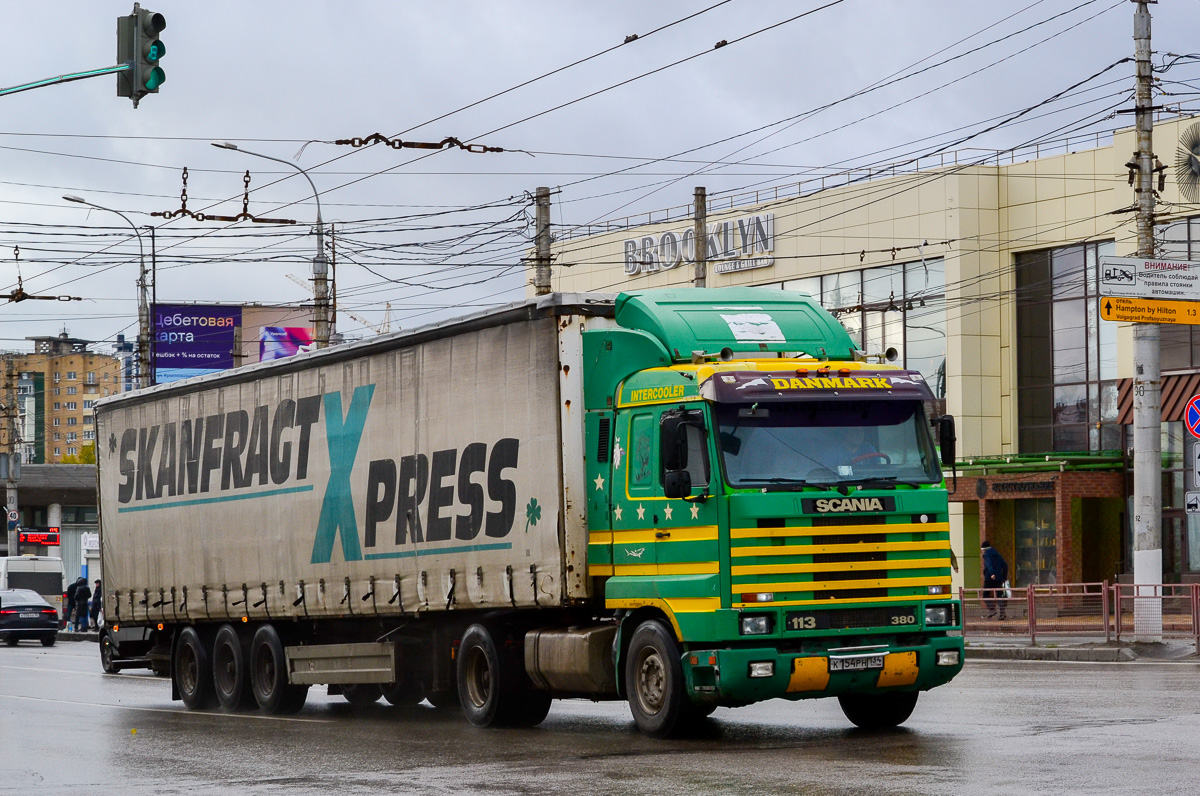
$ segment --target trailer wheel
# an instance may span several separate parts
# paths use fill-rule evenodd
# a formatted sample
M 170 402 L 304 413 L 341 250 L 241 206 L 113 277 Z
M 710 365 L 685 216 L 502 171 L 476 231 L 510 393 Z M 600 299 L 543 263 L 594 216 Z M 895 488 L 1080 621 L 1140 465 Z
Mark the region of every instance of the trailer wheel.
M 249 670 L 249 659 L 246 640 L 231 624 L 224 624 L 218 631 L 214 640 L 213 657 L 213 684 L 218 702 L 222 708 L 232 711 L 247 709 L 255 705 L 255 699 L 250 686 Z
M 859 728 L 873 730 L 893 728 L 903 723 L 911 716 L 918 698 L 918 691 L 877 694 L 853 694 L 838 696 L 839 702 L 845 716 Z
M 659 738 L 669 737 L 688 723 L 686 719 L 692 715 L 691 704 L 685 693 L 679 649 L 672 634 L 660 620 L 650 620 L 639 625 L 632 636 L 625 663 L 625 674 L 630 708 L 639 730 L 649 736 Z
M 364 684 L 352 684 L 343 686 L 342 695 L 348 702 L 357 707 L 365 707 L 376 703 L 384 695 L 378 684 L 366 683 Z
M 533 691 L 521 663 L 508 645 L 497 646 L 497 632 L 479 623 L 468 627 L 460 642 L 457 663 L 458 694 L 464 714 L 473 725 L 480 727 L 513 726 L 531 726 L 542 721 L 549 709 L 549 694 Z
M 444 689 L 425 692 L 424 697 L 435 709 L 447 710 L 461 705 L 458 690 Z
M 397 707 L 411 707 L 420 703 L 425 697 L 424 692 L 418 684 L 409 680 L 402 680 L 396 683 L 385 685 L 382 689 L 384 699 L 390 704 Z
M 100 649 L 100 656 L 103 672 L 110 674 L 117 674 L 120 670 L 115 661 L 115 650 L 110 636 L 106 633 L 101 635 L 99 643 Z
M 262 710 L 269 714 L 283 714 L 296 712 L 303 708 L 309 687 L 289 684 L 284 649 L 278 633 L 271 624 L 264 624 L 255 632 L 250 649 L 250 677 L 253 696 Z
M 197 630 L 189 625 L 180 632 L 175 651 L 173 677 L 181 699 L 187 708 L 195 710 L 211 708 L 215 700 L 212 685 L 213 677 L 208 649 Z

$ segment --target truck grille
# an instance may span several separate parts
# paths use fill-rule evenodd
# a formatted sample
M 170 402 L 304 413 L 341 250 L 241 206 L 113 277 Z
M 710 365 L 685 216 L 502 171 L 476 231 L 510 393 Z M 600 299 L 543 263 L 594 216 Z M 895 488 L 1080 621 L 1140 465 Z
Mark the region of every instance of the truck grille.
M 814 518 L 811 525 L 799 526 L 781 525 L 772 520 L 758 520 L 756 527 L 731 529 L 731 566 L 733 605 L 739 607 L 741 593 L 773 594 L 773 603 L 787 605 L 827 604 L 831 601 L 867 601 L 887 603 L 892 598 L 898 601 L 927 596 L 929 585 L 950 585 L 949 530 L 947 522 L 886 522 L 887 516 Z M 906 515 L 890 519 L 911 519 Z

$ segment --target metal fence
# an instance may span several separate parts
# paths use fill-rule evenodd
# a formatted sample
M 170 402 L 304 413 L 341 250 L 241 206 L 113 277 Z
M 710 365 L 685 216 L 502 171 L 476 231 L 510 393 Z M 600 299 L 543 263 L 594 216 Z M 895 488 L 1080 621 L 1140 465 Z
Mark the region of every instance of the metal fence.
M 1102 637 L 1106 642 L 1155 634 L 1165 639 L 1190 639 L 1200 654 L 1200 584 L 1110 584 L 1106 581 L 1098 583 L 1040 585 L 1005 590 L 960 589 L 964 637 L 1028 637 L 1034 645 L 1039 635 L 1068 635 Z

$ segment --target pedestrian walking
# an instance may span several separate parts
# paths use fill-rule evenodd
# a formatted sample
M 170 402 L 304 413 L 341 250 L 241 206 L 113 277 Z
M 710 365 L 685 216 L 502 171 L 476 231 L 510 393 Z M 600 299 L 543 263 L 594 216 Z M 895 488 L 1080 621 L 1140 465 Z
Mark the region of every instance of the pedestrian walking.
M 982 595 L 985 606 L 988 610 L 987 619 L 996 617 L 998 603 L 1000 621 L 1006 619 L 1006 597 L 1004 585 L 1008 578 L 1008 565 L 1000 553 L 986 540 L 981 542 L 981 556 L 983 564 L 983 588 Z
M 102 596 L 103 592 L 101 582 L 98 578 L 94 583 L 95 587 L 92 596 L 90 610 L 90 623 L 93 630 L 99 630 L 99 617 L 102 605 Z
M 79 578 L 71 583 L 67 588 L 63 620 L 63 628 L 67 630 L 71 629 L 71 620 L 75 603 L 75 593 L 82 578 Z
M 92 592 L 88 586 L 85 578 L 80 578 L 80 581 L 75 592 L 75 600 L 76 632 L 83 632 L 87 630 L 88 624 L 88 602 Z

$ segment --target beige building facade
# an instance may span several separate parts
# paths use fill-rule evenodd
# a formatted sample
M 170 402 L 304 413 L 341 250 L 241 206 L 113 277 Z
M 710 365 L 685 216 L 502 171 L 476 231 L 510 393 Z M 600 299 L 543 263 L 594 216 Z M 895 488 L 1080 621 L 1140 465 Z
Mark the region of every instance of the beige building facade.
M 1045 471 L 1087 467 L 1125 474 L 1129 445 L 1127 379 L 1132 373 L 1132 326 L 1099 319 L 1099 299 L 1104 290 L 1101 257 L 1136 253 L 1135 198 L 1126 164 L 1135 148 L 1132 128 L 1101 139 L 1047 145 L 1022 156 L 1008 153 L 983 157 L 978 149 L 902 167 L 847 173 L 764 191 L 709 198 L 707 214 L 708 287 L 739 285 L 803 290 L 834 312 L 869 355 L 893 349 L 897 363 L 922 371 L 944 396 L 945 410 L 958 420 L 959 455 L 988 496 L 952 496 L 952 516 L 967 586 L 973 585 L 979 538 L 1000 539 L 1005 556 L 1025 583 L 1107 580 L 1129 570 L 1123 501 L 1112 499 L 1112 477 L 1093 495 L 1052 487 L 1043 496 L 1007 489 L 1019 497 L 1004 504 L 997 499 L 996 480 L 1030 478 L 1017 470 L 1043 462 Z M 552 286 L 555 291 L 615 291 L 692 285 L 694 240 L 691 206 L 640 217 L 643 222 L 580 230 L 552 245 Z M 1185 482 L 1182 425 L 1164 413 L 1164 452 L 1179 458 L 1164 475 L 1164 547 L 1172 545 L 1167 577 L 1200 573 L 1200 527 L 1190 528 L 1181 511 Z M 1157 222 L 1158 257 L 1200 261 L 1200 206 L 1187 203 L 1171 167 L 1161 191 Z M 1200 372 L 1200 333 L 1193 344 L 1189 326 L 1163 326 L 1163 368 L 1168 377 Z M 1196 119 L 1159 122 L 1153 136 L 1161 160 L 1173 164 L 1179 142 Z M 1103 539 L 1080 541 L 1081 523 L 1102 528 Z

